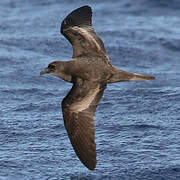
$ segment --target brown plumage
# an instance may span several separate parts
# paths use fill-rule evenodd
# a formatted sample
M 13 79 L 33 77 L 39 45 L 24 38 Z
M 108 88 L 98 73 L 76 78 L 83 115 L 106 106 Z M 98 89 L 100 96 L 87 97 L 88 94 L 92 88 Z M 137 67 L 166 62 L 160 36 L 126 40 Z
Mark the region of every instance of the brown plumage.
M 112 66 L 106 53 L 105 47 L 101 39 L 97 36 L 92 27 L 92 9 L 88 6 L 84 6 L 75 10 L 64 19 L 61 25 L 61 32 L 69 41 L 72 45 L 73 49 L 73 59 L 69 61 L 57 61 L 50 63 L 48 67 L 40 73 L 42 74 L 49 73 L 73 84 L 72 88 L 62 102 L 62 110 L 65 127 L 72 145 L 77 155 L 81 161 L 88 169 L 93 170 L 96 166 L 96 147 L 95 140 L 94 117 L 97 107 L 103 95 L 107 83 L 111 83 L 125 81 L 151 80 L 155 79 L 154 77 L 140 74 L 131 73 L 115 68 L 117 67 Z

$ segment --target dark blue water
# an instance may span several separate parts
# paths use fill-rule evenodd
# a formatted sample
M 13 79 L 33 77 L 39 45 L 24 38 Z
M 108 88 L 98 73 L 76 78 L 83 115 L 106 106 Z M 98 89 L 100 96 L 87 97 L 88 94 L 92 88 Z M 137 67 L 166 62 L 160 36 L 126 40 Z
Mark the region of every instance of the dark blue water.
M 107 180 L 111 179 L 116 180 L 170 180 L 180 179 L 180 0 L 147 0 L 95 1 L 91 2 L 87 1 L 35 0 L 30 1 L 18 0 L 0 0 L 0 7 L 0 179 L 4 180 L 29 179 L 60 179 Z M 40 76 L 39 72 L 47 66 L 49 62 L 56 60 L 71 59 L 72 50 L 70 45 L 64 37 L 59 33 L 61 22 L 66 15 L 74 9 L 87 4 L 93 7 L 93 24 L 97 33 L 103 40 L 105 44 L 113 65 L 130 72 L 143 73 L 156 76 L 156 81 L 136 82 L 126 82 L 109 85 L 98 108 L 95 120 L 98 163 L 96 170 L 92 172 L 86 169 L 77 158 L 71 146 L 64 127 L 61 111 L 61 101 L 72 85 L 51 76 Z

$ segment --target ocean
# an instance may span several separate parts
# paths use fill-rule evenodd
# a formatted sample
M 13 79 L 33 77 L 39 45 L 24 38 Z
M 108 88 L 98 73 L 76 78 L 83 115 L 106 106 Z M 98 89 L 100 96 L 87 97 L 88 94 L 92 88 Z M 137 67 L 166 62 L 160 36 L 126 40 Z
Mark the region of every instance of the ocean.
M 0 180 L 90 180 L 180 180 L 180 56 L 180 1 L 176 0 L 128 0 L 114 1 L 106 0 L 102 1 L 72 0 L 30 0 L 0 0 L 0 7 Z M 103 98 L 97 109 L 95 121 L 98 166 L 94 171 L 90 171 L 79 161 L 72 148 L 65 129 L 61 109 L 61 101 L 73 85 L 50 75 L 40 76 L 40 72 L 51 62 L 55 60 L 70 60 L 72 56 L 72 48 L 68 41 L 60 34 L 60 26 L 63 19 L 73 10 L 84 5 L 91 5 L 93 12 L 93 26 L 96 32 L 104 42 L 112 64 L 119 68 L 130 72 L 139 73 L 155 76 L 156 80 L 152 81 L 132 82 L 122 82 L 108 85 Z

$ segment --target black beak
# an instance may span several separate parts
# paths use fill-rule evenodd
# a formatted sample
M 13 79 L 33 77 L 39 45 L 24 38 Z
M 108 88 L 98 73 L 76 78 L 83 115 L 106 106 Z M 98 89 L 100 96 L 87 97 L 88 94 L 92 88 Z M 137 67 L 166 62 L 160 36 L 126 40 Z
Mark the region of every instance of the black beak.
M 50 72 L 51 71 L 47 68 L 45 69 L 39 73 L 41 74 L 39 75 L 42 75 Z

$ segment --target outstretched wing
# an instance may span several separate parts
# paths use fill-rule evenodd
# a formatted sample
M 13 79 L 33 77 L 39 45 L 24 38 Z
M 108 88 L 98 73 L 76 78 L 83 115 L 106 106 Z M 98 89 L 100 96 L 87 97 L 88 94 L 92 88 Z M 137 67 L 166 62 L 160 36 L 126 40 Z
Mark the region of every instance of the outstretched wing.
M 88 169 L 93 170 L 96 166 L 96 149 L 95 138 L 94 121 L 94 117 L 96 109 L 97 106 L 103 95 L 104 90 L 106 87 L 106 85 L 94 84 L 90 82 L 81 82 L 79 83 L 75 83 L 70 91 L 67 96 L 63 99 L 62 104 L 62 109 L 65 127 L 68 133 L 69 138 L 72 145 L 76 153 L 76 154 L 81 161 Z
M 103 43 L 101 39 L 97 36 L 92 27 L 92 12 L 91 7 L 87 6 L 83 6 L 75 10 L 68 15 L 63 21 L 61 25 L 61 32 L 69 41 L 72 45 L 73 49 L 73 57 L 76 57 L 86 55 L 93 55 L 101 53 L 102 54 L 106 54 L 106 51 Z

